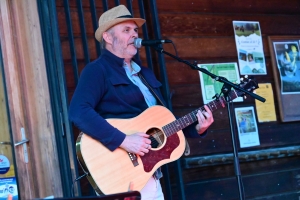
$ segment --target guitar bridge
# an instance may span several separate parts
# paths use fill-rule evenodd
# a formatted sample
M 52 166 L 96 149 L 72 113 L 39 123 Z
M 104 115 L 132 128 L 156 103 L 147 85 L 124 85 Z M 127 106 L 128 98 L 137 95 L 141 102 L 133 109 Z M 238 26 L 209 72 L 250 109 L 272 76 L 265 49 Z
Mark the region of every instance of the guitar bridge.
M 139 164 L 137 160 L 137 156 L 135 154 L 127 152 L 129 156 L 129 157 L 132 162 L 134 166 L 138 166 Z

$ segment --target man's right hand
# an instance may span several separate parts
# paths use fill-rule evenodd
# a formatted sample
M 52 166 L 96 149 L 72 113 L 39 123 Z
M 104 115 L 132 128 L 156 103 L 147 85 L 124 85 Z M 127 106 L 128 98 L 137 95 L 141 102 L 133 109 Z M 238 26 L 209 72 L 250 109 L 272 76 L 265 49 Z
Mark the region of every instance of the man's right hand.
M 120 147 L 127 151 L 128 152 L 140 155 L 140 156 L 144 156 L 146 152 L 147 153 L 148 153 L 150 148 L 151 148 L 151 140 L 149 139 L 149 135 L 139 132 L 141 133 L 137 133 L 130 135 L 126 135 L 125 139 L 124 140 L 121 144 Z

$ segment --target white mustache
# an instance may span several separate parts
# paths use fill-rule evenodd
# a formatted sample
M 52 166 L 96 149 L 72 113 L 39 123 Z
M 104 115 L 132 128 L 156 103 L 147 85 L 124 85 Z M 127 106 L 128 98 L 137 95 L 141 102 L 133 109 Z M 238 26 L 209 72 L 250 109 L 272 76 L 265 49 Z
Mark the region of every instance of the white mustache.
M 129 45 L 134 44 L 134 39 L 127 44 Z

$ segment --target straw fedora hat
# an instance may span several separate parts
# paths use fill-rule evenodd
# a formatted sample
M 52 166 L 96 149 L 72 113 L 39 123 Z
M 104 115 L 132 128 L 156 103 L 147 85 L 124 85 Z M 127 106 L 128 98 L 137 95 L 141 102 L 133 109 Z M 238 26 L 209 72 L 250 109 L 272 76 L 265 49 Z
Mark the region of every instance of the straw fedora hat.
M 141 27 L 145 22 L 145 20 L 141 18 L 133 18 L 131 14 L 128 10 L 124 5 L 120 5 L 118 6 L 108 10 L 101 15 L 98 22 L 99 26 L 95 33 L 95 38 L 100 42 L 101 42 L 102 36 L 102 34 L 110 28 L 119 23 L 126 21 L 133 21 L 138 25 L 136 26 Z

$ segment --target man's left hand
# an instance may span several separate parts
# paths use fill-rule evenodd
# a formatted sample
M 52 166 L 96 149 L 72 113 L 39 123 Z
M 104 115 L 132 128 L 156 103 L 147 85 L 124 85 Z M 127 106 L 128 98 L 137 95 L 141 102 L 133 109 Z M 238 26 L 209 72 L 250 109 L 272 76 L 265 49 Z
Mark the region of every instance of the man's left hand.
M 196 115 L 198 119 L 198 124 L 196 125 L 196 129 L 198 133 L 199 134 L 200 134 L 204 133 L 207 129 L 214 121 L 212 113 L 209 108 L 205 105 L 205 107 L 204 105 L 205 111 L 198 110 L 197 115 Z

